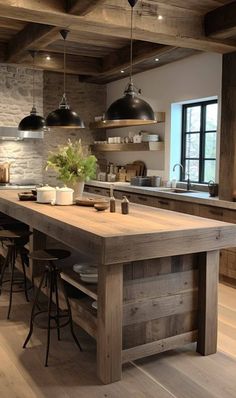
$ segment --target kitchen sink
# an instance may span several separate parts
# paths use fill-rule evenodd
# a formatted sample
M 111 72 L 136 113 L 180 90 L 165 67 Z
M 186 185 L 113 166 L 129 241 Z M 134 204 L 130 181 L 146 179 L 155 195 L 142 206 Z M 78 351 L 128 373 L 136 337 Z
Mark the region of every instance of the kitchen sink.
M 181 193 L 185 194 L 197 192 L 193 190 L 189 190 L 178 188 L 162 188 L 164 189 L 159 189 L 159 191 L 164 192 L 169 192 L 181 194 Z

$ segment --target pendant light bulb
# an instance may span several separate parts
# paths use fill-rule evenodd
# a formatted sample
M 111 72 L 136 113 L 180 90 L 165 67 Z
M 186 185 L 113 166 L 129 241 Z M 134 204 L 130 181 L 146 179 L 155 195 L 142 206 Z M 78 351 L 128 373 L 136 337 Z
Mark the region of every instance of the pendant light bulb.
M 36 51 L 30 50 L 29 52 L 33 60 L 33 103 L 32 108 L 30 114 L 22 119 L 19 124 L 18 129 L 20 131 L 25 133 L 29 133 L 33 132 L 42 133 L 42 139 L 43 137 L 43 132 L 47 130 L 46 125 L 45 119 L 41 116 L 37 115 L 37 112 L 35 102 L 35 61 Z
M 77 114 L 77 113 L 70 109 L 69 102 L 68 104 L 66 93 L 66 41 L 69 31 L 70 30 L 62 29 L 60 33 L 64 41 L 64 49 L 63 53 L 64 57 L 64 61 L 63 82 L 63 93 L 62 98 L 59 105 L 59 108 L 51 112 L 47 117 L 46 122 L 47 126 L 51 127 L 70 128 L 85 128 L 84 123 Z
M 156 123 L 155 115 L 151 107 L 147 102 L 143 100 L 138 96 L 139 92 L 133 83 L 133 15 L 134 7 L 139 0 L 127 0 L 131 7 L 131 15 L 130 38 L 130 65 L 129 82 L 124 92 L 124 96 L 112 103 L 105 114 L 104 126 L 108 127 L 122 127 L 136 125 L 152 124 Z

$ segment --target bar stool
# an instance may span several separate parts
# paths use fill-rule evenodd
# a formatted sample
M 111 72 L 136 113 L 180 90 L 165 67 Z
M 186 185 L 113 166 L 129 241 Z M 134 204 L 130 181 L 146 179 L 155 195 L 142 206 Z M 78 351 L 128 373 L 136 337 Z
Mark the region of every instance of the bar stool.
M 9 292 L 9 302 L 7 318 L 9 320 L 10 316 L 12 304 L 13 293 L 24 292 L 27 303 L 29 301 L 28 294 L 28 290 L 32 287 L 27 285 L 26 270 L 25 265 L 27 265 L 26 261 L 27 257 L 28 250 L 23 246 L 29 241 L 30 232 L 26 230 L 20 231 L 21 230 L 14 231 L 8 230 L 4 230 L 0 230 L 0 240 L 7 249 L 7 253 L 4 262 L 2 266 L 0 278 L 0 296 L 3 288 L 3 284 L 10 283 L 9 289 L 3 289 Z M 15 277 L 15 264 L 18 253 L 20 255 L 23 274 L 23 278 Z M 9 279 L 4 280 L 5 272 L 8 267 L 10 275 Z M 14 285 L 18 285 L 19 288 L 14 289 Z M 19 287 L 19 286 L 23 284 L 23 288 Z
M 45 267 L 38 286 L 32 308 L 30 322 L 30 329 L 22 348 L 25 348 L 31 337 L 33 332 L 34 323 L 36 323 L 35 319 L 39 314 L 47 313 L 47 343 L 45 361 L 45 366 L 48 367 L 48 360 L 51 335 L 51 329 L 57 329 L 57 336 L 60 341 L 60 329 L 69 324 L 71 333 L 74 340 L 78 347 L 82 351 L 80 344 L 75 334 L 74 330 L 70 305 L 63 281 L 60 274 L 60 270 L 54 262 L 58 260 L 62 260 L 70 256 L 70 252 L 66 250 L 46 249 L 44 250 L 40 250 L 34 251 L 29 254 L 30 258 L 45 263 Z M 41 310 L 36 312 L 36 308 L 40 308 L 39 298 L 40 292 L 44 282 L 49 289 L 48 296 L 48 306 L 47 310 Z M 60 284 L 61 290 L 65 298 L 67 309 L 66 311 L 62 311 L 59 306 L 58 288 L 58 284 Z M 55 303 L 56 307 L 54 311 L 52 307 L 53 301 L 53 293 L 55 293 Z M 68 318 L 63 323 L 59 322 L 64 318 Z M 50 323 L 53 319 L 56 325 L 54 326 Z M 46 328 L 38 324 L 36 325 L 42 328 Z

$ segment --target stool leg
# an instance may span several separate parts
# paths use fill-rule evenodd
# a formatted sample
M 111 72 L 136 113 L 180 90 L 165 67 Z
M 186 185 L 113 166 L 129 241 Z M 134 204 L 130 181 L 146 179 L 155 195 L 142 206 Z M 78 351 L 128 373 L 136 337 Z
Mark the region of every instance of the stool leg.
M 56 270 L 55 269 L 54 278 L 55 295 L 56 301 L 56 315 L 57 331 L 58 341 L 60 341 L 60 310 L 59 305 L 58 288 L 57 280 L 58 276 L 58 271 Z
M 65 288 L 63 281 L 61 277 L 60 273 L 58 273 L 58 279 L 60 282 L 60 283 L 62 290 L 64 296 L 66 301 L 68 313 L 69 320 L 71 333 L 74 340 L 79 348 L 81 352 L 82 350 L 81 346 L 75 334 L 73 326 L 73 322 L 72 318 L 71 309 L 69 301 Z
M 25 341 L 23 345 L 23 348 L 25 348 L 30 339 L 33 332 L 33 328 L 34 316 L 35 308 L 36 308 L 38 304 L 38 300 L 41 290 L 45 276 L 48 271 L 49 270 L 45 270 L 43 273 L 37 290 L 36 293 L 32 307 L 30 321 L 30 329 Z
M 46 352 L 45 363 L 45 367 L 49 366 L 48 365 L 48 360 L 50 344 L 51 330 L 51 316 L 52 300 L 53 286 L 54 272 L 52 269 L 51 264 L 50 266 L 49 275 L 50 283 L 49 292 L 48 311 L 48 317 L 47 336 L 47 343 Z
M 0 283 L 0 294 L 1 296 L 2 288 L 3 280 L 6 269 L 9 264 L 10 256 L 10 252 L 8 247 L 7 253 L 5 258 L 4 263 L 1 270 Z
M 20 254 L 22 267 L 24 282 L 24 290 L 26 301 L 29 302 L 28 294 L 27 289 L 27 283 L 26 274 L 25 267 L 24 258 L 21 252 Z
M 10 281 L 10 289 L 9 300 L 9 304 L 7 318 L 8 319 L 10 318 L 10 314 L 12 305 L 13 287 L 14 279 L 15 261 L 16 257 L 16 252 L 14 247 L 10 248 L 9 247 L 10 255 L 10 274 L 11 272 Z

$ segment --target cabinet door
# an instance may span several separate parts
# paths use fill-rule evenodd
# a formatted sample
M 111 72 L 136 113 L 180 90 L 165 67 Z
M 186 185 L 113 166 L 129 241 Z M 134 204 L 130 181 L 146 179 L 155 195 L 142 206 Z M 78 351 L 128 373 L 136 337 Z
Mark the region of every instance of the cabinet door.
M 174 201 L 173 205 L 173 209 L 174 211 L 188 214 L 192 215 L 199 216 L 199 205 L 194 203 L 191 203 L 183 201 Z
M 139 195 L 138 194 L 134 195 L 134 199 L 133 197 L 135 203 L 140 204 L 146 205 L 149 206 L 153 206 L 154 202 L 154 198 L 146 195 Z

